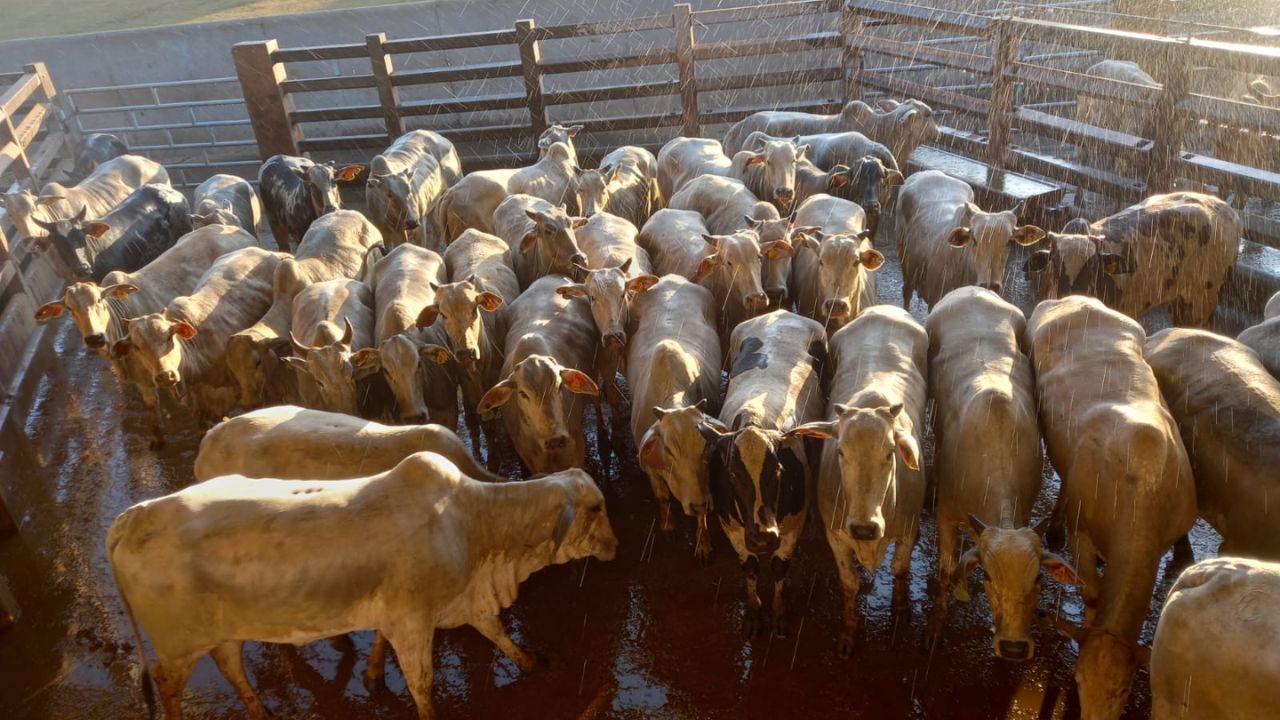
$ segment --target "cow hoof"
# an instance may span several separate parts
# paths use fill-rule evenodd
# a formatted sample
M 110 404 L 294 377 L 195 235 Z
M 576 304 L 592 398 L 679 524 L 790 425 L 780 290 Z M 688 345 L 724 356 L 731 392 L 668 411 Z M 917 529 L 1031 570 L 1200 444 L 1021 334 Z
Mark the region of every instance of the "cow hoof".
M 363 684 L 367 692 L 372 696 L 376 696 L 386 691 L 385 678 L 380 674 L 375 675 L 366 672 L 363 677 Z
M 745 636 L 749 639 L 756 638 L 763 634 L 768 627 L 768 619 L 761 610 L 754 610 L 748 609 L 744 618 L 743 625 L 743 631 Z
M 710 548 L 700 548 L 695 548 L 695 556 L 699 566 L 703 568 L 709 568 L 712 564 L 712 558 Z
M 789 632 L 789 623 L 785 615 L 778 615 L 774 617 L 773 626 L 773 634 L 780 638 L 784 638 L 788 636 Z
M 855 636 L 853 632 L 842 632 L 837 640 L 836 647 L 836 654 L 841 659 L 847 659 L 852 655 L 856 647 Z

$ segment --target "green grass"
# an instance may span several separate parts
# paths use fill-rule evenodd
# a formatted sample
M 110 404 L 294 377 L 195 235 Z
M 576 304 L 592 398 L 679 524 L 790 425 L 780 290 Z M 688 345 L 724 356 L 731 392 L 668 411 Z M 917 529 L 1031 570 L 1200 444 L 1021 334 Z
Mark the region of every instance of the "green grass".
M 411 0 L 43 0 L 0 0 L 0 40 L 7 40 L 197 22 L 400 3 Z

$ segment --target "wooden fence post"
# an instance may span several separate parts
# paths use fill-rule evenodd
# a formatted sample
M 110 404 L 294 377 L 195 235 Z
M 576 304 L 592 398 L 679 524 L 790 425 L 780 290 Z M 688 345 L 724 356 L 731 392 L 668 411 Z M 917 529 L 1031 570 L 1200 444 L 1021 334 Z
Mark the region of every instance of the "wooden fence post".
M 1146 181 L 1148 194 L 1164 193 L 1171 190 L 1179 161 L 1185 128 L 1185 115 L 1177 106 L 1187 95 L 1189 64 L 1180 44 L 1170 44 L 1167 48 L 1164 61 L 1154 67 L 1163 69 L 1163 77 L 1155 78 L 1162 83 L 1162 90 L 1154 106 L 1149 127 L 1152 142 L 1148 159 Z
M 399 113 L 399 92 L 392 82 L 394 71 L 392 59 L 385 51 L 386 33 L 368 34 L 366 40 L 372 66 L 372 70 L 387 130 L 389 141 L 393 141 L 404 133 L 403 123 Z
M 539 44 L 535 30 L 537 24 L 531 19 L 516 21 L 515 27 L 519 49 L 531 123 L 531 130 L 535 141 L 547 127 L 547 120 L 543 94 L 541 60 Z
M 858 43 L 864 30 L 864 23 L 850 0 L 843 5 L 841 12 L 842 61 L 845 103 L 861 99 L 861 77 L 863 70 L 863 57 Z
M 701 136 L 700 116 L 695 64 L 695 44 L 691 6 L 687 2 L 673 5 L 673 21 L 676 55 L 679 73 L 682 120 L 682 134 L 687 137 L 697 137 Z
M 995 41 L 992 60 L 992 83 L 988 119 L 989 134 L 986 161 L 994 168 L 1006 168 L 1012 115 L 1014 111 L 1014 98 L 1015 82 L 1011 75 L 1018 56 L 1019 42 L 1011 32 L 1006 20 L 997 20 Z
M 272 56 L 278 48 L 277 40 L 242 42 L 233 46 L 232 55 L 261 158 L 265 160 L 275 154 L 298 155 L 301 132 L 291 121 L 290 114 L 295 108 L 291 98 L 282 89 L 280 84 L 288 78 L 284 66 L 275 62 Z

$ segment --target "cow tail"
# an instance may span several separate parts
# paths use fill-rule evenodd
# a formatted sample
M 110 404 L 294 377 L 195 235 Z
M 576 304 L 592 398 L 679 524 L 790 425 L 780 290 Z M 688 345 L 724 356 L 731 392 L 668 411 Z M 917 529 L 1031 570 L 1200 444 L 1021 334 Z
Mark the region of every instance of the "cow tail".
M 140 663 L 140 681 L 143 698 L 150 720 L 155 720 L 157 713 L 157 709 L 155 693 L 140 630 L 128 599 L 118 578 L 114 565 L 112 565 L 112 577 L 115 582 L 127 617 L 137 650 Z M 108 545 L 108 554 L 110 557 L 113 537 L 109 532 Z

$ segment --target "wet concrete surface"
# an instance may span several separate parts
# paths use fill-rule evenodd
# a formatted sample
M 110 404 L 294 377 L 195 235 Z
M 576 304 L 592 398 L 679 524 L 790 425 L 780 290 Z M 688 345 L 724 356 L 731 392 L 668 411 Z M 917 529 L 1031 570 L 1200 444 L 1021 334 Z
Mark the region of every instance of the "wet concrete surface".
M 435 702 L 442 718 L 1070 718 L 1078 716 L 1071 678 L 1076 651 L 1073 643 L 1044 627 L 1036 629 L 1037 658 L 1022 665 L 996 659 L 991 651 L 988 607 L 975 577 L 969 604 L 954 603 L 941 644 L 930 653 L 923 638 L 936 568 L 933 517 L 927 513 L 913 561 L 909 609 L 891 610 L 887 562 L 863 595 L 861 645 L 848 661 L 834 655 L 841 596 L 830 551 L 812 518 L 790 573 L 791 635 L 750 641 L 742 638 L 743 586 L 732 549 L 716 529 L 713 566 L 701 569 L 693 557 L 693 523 L 680 517 L 675 533 L 664 535 L 655 529 L 656 508 L 627 431 L 615 431 L 616 445 L 589 409 L 589 470 L 602 487 L 620 544 L 615 562 L 589 561 L 547 569 L 528 579 L 505 619 L 517 642 L 545 656 L 545 667 L 525 675 L 470 628 L 438 633 Z M 137 680 L 137 656 L 105 558 L 104 539 L 112 519 L 130 504 L 187 486 L 201 430 L 179 418 L 171 424 L 165 450 L 148 449 L 148 415 L 136 398 L 125 396 L 103 361 L 87 352 L 71 323 L 60 323 L 47 330 L 22 396 L 16 399 L 23 436 L 4 459 L 3 486 L 22 533 L 0 542 L 0 573 L 8 578 L 24 612 L 17 626 L 0 636 L 0 716 L 10 720 L 121 719 L 145 717 Z M 342 654 L 323 642 L 300 648 L 249 643 L 247 666 L 262 699 L 280 718 L 415 718 L 403 680 L 392 665 L 386 692 L 372 697 L 359 682 L 373 633 L 360 633 L 356 653 Z M 187 685 L 187 717 L 208 720 L 243 717 L 242 705 L 207 657 Z M 1080 620 L 1079 592 L 1048 580 L 1039 607 Z M 900 276 L 894 261 L 879 272 L 881 302 L 900 303 Z M 1125 720 L 1147 717 L 1149 704 L 1146 670 L 1140 671 Z M 1149 643 L 1170 578 L 1162 571 L 1144 638 Z M 1211 554 L 1217 539 L 1201 522 L 1193 535 L 1198 558 Z M 519 474 L 510 445 L 499 443 L 497 460 L 506 476 Z M 1046 513 L 1056 493 L 1056 480 L 1050 473 L 1036 516 Z M 1231 332 L 1243 319 L 1223 317 Z M 1149 330 L 1166 322 L 1157 316 L 1147 321 Z M 1025 299 L 1025 284 L 1015 284 L 1015 292 Z

